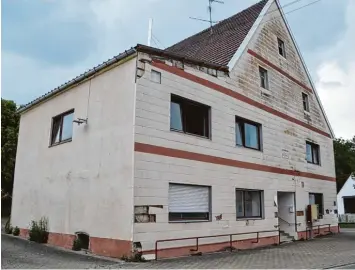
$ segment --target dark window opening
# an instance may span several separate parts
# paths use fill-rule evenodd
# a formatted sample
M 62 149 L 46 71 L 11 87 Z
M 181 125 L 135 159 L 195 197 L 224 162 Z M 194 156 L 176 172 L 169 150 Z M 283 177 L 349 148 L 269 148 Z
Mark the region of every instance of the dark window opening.
M 89 248 L 89 242 L 90 238 L 88 234 L 84 233 L 76 233 L 77 239 L 79 239 L 81 248 L 84 249 L 88 250 Z
M 261 125 L 248 120 L 242 118 L 236 117 L 235 129 L 236 135 L 236 145 L 242 146 L 248 148 L 256 149 L 257 150 L 261 150 L 261 142 L 260 138 L 261 130 Z
M 268 80 L 268 75 L 267 70 L 259 66 L 260 83 L 260 86 L 265 89 L 269 89 Z
M 349 197 L 347 198 L 343 198 L 344 208 L 344 213 L 347 214 L 355 214 L 355 197 Z
M 303 108 L 305 112 L 306 111 L 309 112 L 309 104 L 308 95 L 304 93 L 302 93 Z
M 310 163 L 318 165 L 320 164 L 320 160 L 319 155 L 320 155 L 319 150 L 319 145 L 310 142 L 306 142 L 306 152 L 307 162 Z
M 62 142 L 69 141 L 72 139 L 73 123 L 74 110 L 70 111 L 62 114 L 55 117 L 54 116 L 52 122 L 51 141 L 51 145 L 53 145 L 58 144 Z
M 170 129 L 173 130 L 205 137 L 210 139 L 210 107 L 200 103 L 193 101 L 174 95 L 171 96 L 170 119 Z
M 261 218 L 262 216 L 262 191 L 258 190 L 238 190 L 237 188 L 236 193 L 236 203 L 237 219 L 240 218 Z
M 278 46 L 279 54 L 286 58 L 285 45 L 283 40 L 282 42 L 282 40 L 278 38 L 277 41 L 278 39 Z
M 309 193 L 309 203 L 312 204 L 316 204 L 318 207 L 318 219 L 322 218 L 324 213 L 323 202 L 323 194 L 319 193 Z

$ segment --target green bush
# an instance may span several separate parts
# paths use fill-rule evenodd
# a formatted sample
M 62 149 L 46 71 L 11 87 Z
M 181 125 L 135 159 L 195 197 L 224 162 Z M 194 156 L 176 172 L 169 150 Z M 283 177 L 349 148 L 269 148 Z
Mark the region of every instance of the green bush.
M 77 251 L 81 250 L 82 246 L 81 242 L 79 238 L 75 238 L 77 239 L 74 239 L 73 243 L 72 250 Z
M 10 222 L 10 218 L 9 218 L 6 223 L 5 226 L 4 230 L 5 228 L 5 233 L 8 234 L 12 234 L 13 229 Z
M 13 232 L 12 232 L 14 236 L 18 236 L 20 233 L 20 229 L 16 226 L 13 230 Z
M 31 221 L 31 224 L 29 232 L 29 240 L 32 241 L 39 243 L 47 243 L 48 239 L 48 219 L 44 217 L 43 217 L 38 221 Z

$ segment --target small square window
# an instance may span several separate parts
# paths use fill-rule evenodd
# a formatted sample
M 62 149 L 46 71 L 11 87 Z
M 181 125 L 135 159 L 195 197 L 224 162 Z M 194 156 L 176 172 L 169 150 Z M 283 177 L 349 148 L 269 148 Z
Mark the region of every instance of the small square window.
M 236 145 L 242 146 L 248 148 L 256 149 L 257 150 L 261 150 L 261 142 L 260 137 L 261 129 L 261 125 L 248 120 L 242 118 L 236 117 L 235 129 L 236 135 Z
M 304 93 L 302 93 L 302 95 L 303 107 L 304 111 L 309 112 L 309 104 L 308 95 Z
M 73 122 L 74 110 L 70 111 L 62 114 L 55 117 L 53 117 L 52 123 L 51 136 L 51 140 L 50 145 L 54 145 L 63 142 L 72 140 Z
M 260 83 L 260 86 L 265 89 L 269 90 L 268 78 L 268 74 L 267 70 L 259 66 Z
M 161 73 L 157 71 L 153 70 L 151 70 L 151 81 L 152 81 L 156 83 L 161 84 Z
M 286 58 L 285 45 L 283 40 L 282 42 L 282 40 L 278 38 L 277 40 L 278 42 L 278 46 L 279 54 Z
M 319 155 L 320 157 L 319 145 L 310 142 L 306 142 L 306 152 L 307 162 L 310 163 L 318 165 L 320 165 L 320 160 Z
M 200 103 L 193 101 L 174 95 L 171 96 L 170 113 L 170 129 L 176 131 L 192 134 L 208 138 L 210 138 L 210 107 Z

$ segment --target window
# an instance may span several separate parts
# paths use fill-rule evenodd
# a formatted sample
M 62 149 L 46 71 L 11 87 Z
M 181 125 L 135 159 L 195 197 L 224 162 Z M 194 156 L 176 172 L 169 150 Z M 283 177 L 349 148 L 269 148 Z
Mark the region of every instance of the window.
M 154 82 L 161 84 L 161 73 L 157 71 L 153 70 L 151 70 L 151 80 Z
M 242 146 L 248 148 L 256 149 L 257 150 L 261 150 L 260 136 L 261 132 L 261 125 L 242 118 L 236 117 L 235 129 L 236 135 L 236 145 Z
M 259 66 L 260 83 L 260 86 L 263 88 L 268 90 L 269 89 L 268 80 L 268 75 L 267 70 Z
M 278 46 L 279 54 L 286 58 L 285 46 L 284 41 L 280 40 L 282 39 L 277 38 L 278 44 Z
M 304 111 L 309 112 L 309 106 L 308 95 L 304 93 L 302 93 L 302 95 L 303 107 Z
M 316 204 L 318 207 L 318 218 L 322 218 L 324 213 L 323 204 L 323 194 L 319 193 L 309 193 L 309 203 L 312 204 Z
M 191 221 L 210 221 L 210 187 L 206 186 L 188 185 L 181 184 L 177 184 L 169 183 L 169 221 L 182 221 L 186 220 Z
M 171 98 L 170 117 L 170 129 L 176 131 L 202 136 L 210 139 L 210 107 L 172 94 Z
M 52 122 L 51 141 L 51 145 L 60 144 L 58 143 L 69 141 L 72 139 L 72 128 L 73 122 L 74 110 L 70 111 L 62 114 L 55 117 L 53 117 Z
M 236 192 L 236 203 L 237 219 L 240 218 L 262 218 L 262 191 L 258 190 L 241 190 L 237 189 Z
M 310 163 L 319 165 L 320 164 L 319 155 L 319 145 L 310 142 L 306 142 L 306 150 L 307 162 Z

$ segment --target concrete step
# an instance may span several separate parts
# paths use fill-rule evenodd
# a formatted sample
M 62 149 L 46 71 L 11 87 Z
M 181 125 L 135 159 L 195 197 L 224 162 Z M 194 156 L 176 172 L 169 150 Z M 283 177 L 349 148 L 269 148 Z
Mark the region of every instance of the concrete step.
M 286 242 L 292 242 L 294 239 L 294 237 L 289 235 L 289 234 L 283 231 L 280 231 L 280 241 L 281 243 Z

